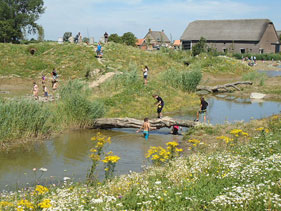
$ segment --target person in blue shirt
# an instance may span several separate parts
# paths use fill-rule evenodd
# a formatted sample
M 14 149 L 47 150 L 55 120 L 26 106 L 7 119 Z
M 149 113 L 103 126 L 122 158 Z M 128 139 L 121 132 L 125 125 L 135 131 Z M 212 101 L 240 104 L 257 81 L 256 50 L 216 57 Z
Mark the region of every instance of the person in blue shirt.
M 97 57 L 100 58 L 101 58 L 102 54 L 102 47 L 100 42 L 99 41 L 96 52 L 97 53 Z

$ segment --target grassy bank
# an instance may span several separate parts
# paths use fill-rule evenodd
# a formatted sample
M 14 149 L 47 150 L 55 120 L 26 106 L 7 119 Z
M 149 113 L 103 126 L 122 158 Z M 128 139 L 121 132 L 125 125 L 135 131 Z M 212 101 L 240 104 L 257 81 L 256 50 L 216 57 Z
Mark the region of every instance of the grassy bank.
M 0 198 L 0 204 L 4 210 L 13 210 L 17 208 L 23 208 L 32 207 L 39 211 L 43 207 L 53 210 L 73 209 L 78 210 L 202 210 L 279 210 L 281 206 L 280 190 L 281 152 L 280 140 L 281 116 L 276 115 L 268 119 L 255 122 L 255 125 L 260 125 L 264 127 L 254 128 L 249 125 L 229 125 L 223 134 L 225 138 L 221 136 L 214 138 L 212 143 L 205 142 L 202 137 L 200 144 L 196 144 L 195 137 L 186 139 L 187 148 L 183 146 L 188 153 L 178 158 L 171 160 L 164 164 L 149 167 L 142 173 L 133 173 L 112 179 L 96 186 L 88 186 L 84 184 L 74 184 L 67 182 L 62 186 L 45 188 L 38 186 L 35 190 L 31 189 L 10 193 L 3 193 Z M 213 149 L 208 152 L 207 148 Z
M 60 88 L 60 96 L 62 96 L 60 100 L 53 103 L 44 103 L 26 99 L 0 100 L 0 145 L 5 148 L 6 144 L 10 144 L 16 140 L 24 140 L 28 138 L 40 138 L 54 133 L 59 132 L 68 127 L 88 127 L 95 118 L 100 117 L 104 114 L 104 108 L 102 103 L 98 101 L 89 101 L 90 92 L 85 83 L 77 80 L 69 81 L 69 82 Z

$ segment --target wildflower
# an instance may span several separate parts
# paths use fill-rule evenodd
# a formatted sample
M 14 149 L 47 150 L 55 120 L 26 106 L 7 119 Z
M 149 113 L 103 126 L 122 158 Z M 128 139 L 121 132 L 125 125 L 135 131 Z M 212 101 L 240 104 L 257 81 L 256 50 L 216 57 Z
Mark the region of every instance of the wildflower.
M 47 168 L 40 168 L 39 170 L 43 172 L 46 172 L 47 170 Z
M 64 177 L 63 180 L 66 181 L 72 179 L 68 177 Z
M 21 207 L 19 208 L 23 208 L 34 209 L 34 207 L 32 203 L 27 200 L 21 200 L 16 204 L 19 206 Z M 21 209 L 23 210 L 25 209 Z
M 120 157 L 115 155 L 109 155 L 111 156 L 106 156 L 104 160 L 102 160 L 102 162 L 107 163 L 111 162 L 112 163 L 117 163 L 120 159 Z
M 167 146 L 176 147 L 179 145 L 177 142 L 173 141 L 174 142 L 170 142 L 166 143 Z
M 40 208 L 44 209 L 45 207 L 47 209 L 51 207 L 52 205 L 51 204 L 51 200 L 49 199 L 44 199 L 43 201 L 38 204 Z
M 13 205 L 13 203 L 5 201 L 1 201 L 0 204 L 0 208 L 5 207 L 12 207 Z
M 96 154 L 95 155 L 94 153 L 90 155 L 90 158 L 94 161 L 100 161 L 100 156 Z
M 34 168 L 31 170 L 35 171 L 38 169 Z
M 162 181 L 156 181 L 155 184 L 157 184 L 157 185 L 162 183 L 160 182 Z
M 38 194 L 38 195 L 42 195 L 50 191 L 49 190 L 49 189 L 41 185 L 37 185 L 35 189 L 35 192 L 39 193 Z

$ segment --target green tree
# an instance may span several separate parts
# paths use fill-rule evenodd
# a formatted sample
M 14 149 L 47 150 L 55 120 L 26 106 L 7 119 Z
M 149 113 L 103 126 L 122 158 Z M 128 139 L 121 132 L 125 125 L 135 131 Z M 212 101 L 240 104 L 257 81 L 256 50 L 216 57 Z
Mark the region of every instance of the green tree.
M 122 43 L 122 39 L 121 38 L 118 34 L 114 33 L 115 34 L 111 34 L 108 39 L 109 42 Z
M 40 26 L 36 22 L 41 14 L 43 14 L 45 9 L 43 0 L 0 0 L 0 42 L 9 42 L 18 43 L 20 39 L 24 38 L 24 30 L 29 34 L 34 34 L 41 31 Z
M 125 45 L 136 46 L 136 43 L 137 39 L 133 33 L 129 32 L 125 33 L 124 33 L 122 37 L 122 38 L 123 43 L 127 44 Z
M 207 48 L 207 44 L 206 44 L 207 42 L 205 38 L 201 37 L 198 43 L 193 46 L 192 49 L 192 55 L 194 56 L 198 55 L 203 52 L 206 52 Z

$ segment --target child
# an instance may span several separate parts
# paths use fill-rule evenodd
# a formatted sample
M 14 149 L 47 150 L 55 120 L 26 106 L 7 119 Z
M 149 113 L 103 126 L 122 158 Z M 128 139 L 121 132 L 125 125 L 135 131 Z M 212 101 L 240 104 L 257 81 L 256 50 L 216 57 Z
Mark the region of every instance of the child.
M 43 87 L 44 97 L 48 98 L 48 90 L 46 86 L 44 84 Z
M 57 72 L 55 68 L 54 67 L 52 72 L 53 80 L 55 80 L 59 77 L 58 76 Z
M 177 125 L 173 125 L 172 129 L 170 133 L 174 135 L 181 135 L 178 133 L 180 132 L 178 131 L 183 129 Z
M 145 66 L 145 68 L 143 70 L 144 83 L 146 86 L 147 82 L 148 72 L 149 70 L 147 66 Z
M 153 95 L 153 96 L 157 101 L 155 104 L 157 107 L 158 118 L 161 118 L 162 117 L 162 113 L 161 113 L 164 106 L 164 102 L 162 98 L 161 97 L 157 95 Z
M 37 101 L 39 97 L 38 98 L 38 93 L 39 89 L 38 91 L 38 86 L 35 81 L 33 84 L 33 90 L 32 88 L 33 93 L 33 97 L 34 96 Z
M 100 58 L 102 57 L 102 47 L 100 42 L 99 41 L 96 52 L 97 53 L 97 57 Z
M 145 117 L 144 122 L 140 129 L 135 132 L 139 133 L 138 132 L 143 129 L 143 132 L 145 140 L 148 140 L 149 134 L 149 132 L 151 129 L 150 125 L 149 120 L 150 119 L 146 118 Z
M 202 96 L 200 99 L 201 100 L 200 109 L 197 113 L 197 119 L 194 121 L 199 121 L 199 114 L 203 114 L 204 116 L 204 122 L 206 122 L 206 120 L 207 108 L 208 104 Z

